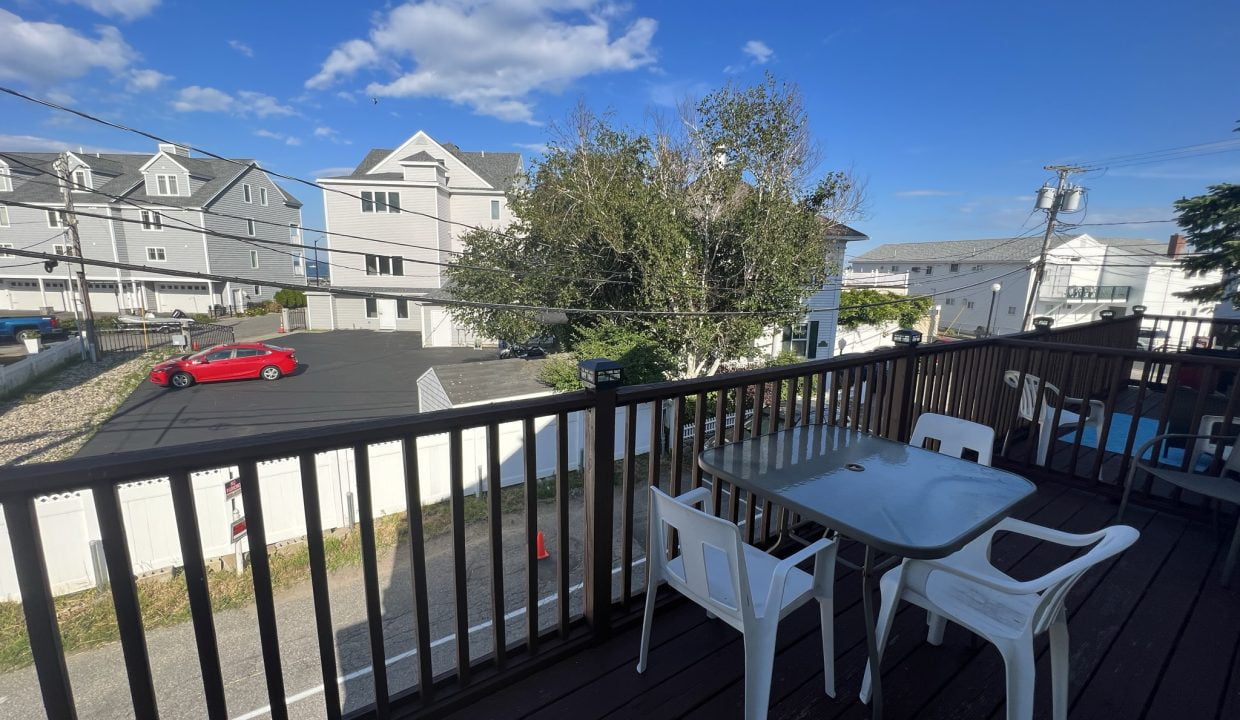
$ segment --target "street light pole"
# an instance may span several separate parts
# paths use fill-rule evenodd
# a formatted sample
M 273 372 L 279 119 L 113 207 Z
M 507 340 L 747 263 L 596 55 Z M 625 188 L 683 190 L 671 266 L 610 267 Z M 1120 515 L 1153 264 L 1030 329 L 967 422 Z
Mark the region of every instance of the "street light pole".
M 321 287 L 320 255 L 318 247 L 319 243 L 322 239 L 322 236 L 315 238 L 313 243 L 315 264 L 315 287 Z
M 994 313 L 997 297 L 1002 288 L 1001 283 L 994 283 L 991 287 L 992 293 L 992 297 L 988 314 L 987 337 L 993 334 Z

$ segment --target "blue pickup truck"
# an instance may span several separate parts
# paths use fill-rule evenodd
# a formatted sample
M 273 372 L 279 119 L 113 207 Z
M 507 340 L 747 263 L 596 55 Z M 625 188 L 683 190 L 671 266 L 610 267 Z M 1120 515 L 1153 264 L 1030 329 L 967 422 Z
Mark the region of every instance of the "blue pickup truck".
M 42 335 L 48 335 L 55 334 L 60 332 L 58 319 L 54 316 L 0 316 L 0 339 L 15 339 L 19 333 L 25 330 L 36 330 Z

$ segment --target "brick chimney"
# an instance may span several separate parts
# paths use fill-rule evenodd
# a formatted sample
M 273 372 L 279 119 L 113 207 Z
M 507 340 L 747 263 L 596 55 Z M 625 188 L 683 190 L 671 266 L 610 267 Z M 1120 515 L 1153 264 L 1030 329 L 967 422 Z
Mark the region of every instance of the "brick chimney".
M 1170 236 L 1167 252 L 1167 256 L 1171 258 L 1175 258 L 1184 253 L 1186 246 L 1186 241 L 1183 235 L 1179 233 L 1175 233 Z

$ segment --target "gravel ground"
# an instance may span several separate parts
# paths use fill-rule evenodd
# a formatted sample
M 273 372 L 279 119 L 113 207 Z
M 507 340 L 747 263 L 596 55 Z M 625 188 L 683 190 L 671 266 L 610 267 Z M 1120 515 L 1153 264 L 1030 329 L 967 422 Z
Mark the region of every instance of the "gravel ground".
M 78 451 L 142 379 L 153 359 L 149 356 L 129 357 L 105 355 L 99 364 L 84 362 L 69 366 L 39 381 L 37 385 L 8 401 L 0 403 L 0 466 L 52 461 L 68 458 Z

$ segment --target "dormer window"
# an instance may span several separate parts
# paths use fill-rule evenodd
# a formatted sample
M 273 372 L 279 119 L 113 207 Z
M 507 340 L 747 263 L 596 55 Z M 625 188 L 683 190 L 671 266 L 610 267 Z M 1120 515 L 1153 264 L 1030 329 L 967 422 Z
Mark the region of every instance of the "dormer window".
M 12 184 L 10 172 L 8 165 L 0 161 L 0 192 L 7 192 L 12 191 Z
M 77 191 L 88 191 L 92 188 L 90 172 L 87 168 L 76 169 L 72 174 L 72 190 Z
M 157 195 L 174 196 L 179 195 L 178 179 L 176 175 L 167 175 L 161 174 L 155 176 Z

